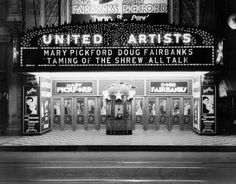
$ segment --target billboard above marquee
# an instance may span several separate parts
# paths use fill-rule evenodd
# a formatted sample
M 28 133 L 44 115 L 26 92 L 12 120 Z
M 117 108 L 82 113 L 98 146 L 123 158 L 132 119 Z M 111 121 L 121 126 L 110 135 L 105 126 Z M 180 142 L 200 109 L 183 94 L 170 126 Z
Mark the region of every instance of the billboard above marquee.
M 167 0 L 72 0 L 72 22 L 81 22 L 96 21 L 121 19 L 125 21 L 130 20 L 135 20 L 139 21 L 140 20 L 151 21 L 157 23 L 167 23 L 168 19 L 168 4 Z
M 136 70 L 149 71 L 159 71 L 164 68 L 168 70 L 174 70 L 175 67 L 180 67 L 182 72 L 192 67 L 202 67 L 204 71 L 207 67 L 211 67 L 215 65 L 215 60 L 214 39 L 212 35 L 206 32 L 196 28 L 188 28 L 166 25 L 152 25 L 142 22 L 104 22 L 102 23 L 96 23 L 77 25 L 68 25 L 52 28 L 46 28 L 33 30 L 23 36 L 21 41 L 20 56 L 20 60 L 17 64 L 17 70 L 26 71 L 109 71 L 132 71 Z

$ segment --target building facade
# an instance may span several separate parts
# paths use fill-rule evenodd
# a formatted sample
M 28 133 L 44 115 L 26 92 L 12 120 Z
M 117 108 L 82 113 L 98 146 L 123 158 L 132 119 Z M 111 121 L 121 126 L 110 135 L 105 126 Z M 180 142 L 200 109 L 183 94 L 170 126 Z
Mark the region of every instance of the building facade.
M 236 33 L 228 28 L 227 21 L 228 16 L 234 12 L 234 1 L 194 0 L 173 0 L 119 1 L 39 0 L 26 0 L 20 1 L 8 0 L 0 4 L 3 10 L 1 33 L 2 56 L 1 71 L 1 108 L 1 134 L 13 135 L 30 134 L 39 134 L 56 129 L 96 129 L 107 128 L 107 133 L 113 133 L 114 127 L 119 131 L 115 133 L 127 133 L 138 128 L 147 129 L 164 129 L 193 130 L 201 134 L 213 134 L 222 133 L 227 126 L 232 128 L 234 120 L 234 96 L 229 94 L 229 85 L 221 86 L 221 81 L 232 84 L 234 69 L 232 48 L 234 44 L 229 42 Z M 222 112 L 220 107 L 228 100 L 230 104 L 230 119 L 226 120 L 221 119 Z M 223 37 L 226 49 L 224 61 L 222 57 L 222 43 Z M 221 95 L 220 90 L 226 91 L 226 95 Z

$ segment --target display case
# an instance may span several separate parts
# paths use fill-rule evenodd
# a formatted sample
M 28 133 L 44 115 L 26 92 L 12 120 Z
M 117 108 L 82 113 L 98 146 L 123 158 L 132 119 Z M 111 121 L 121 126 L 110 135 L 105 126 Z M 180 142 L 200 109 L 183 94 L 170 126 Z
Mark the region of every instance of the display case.
M 23 135 L 35 135 L 42 134 L 51 130 L 50 113 L 50 107 L 51 101 L 50 103 L 51 95 L 51 80 L 46 78 L 38 77 L 33 75 L 29 75 L 24 77 L 23 82 L 24 80 L 23 91 Z M 57 119 L 58 122 L 61 119 Z

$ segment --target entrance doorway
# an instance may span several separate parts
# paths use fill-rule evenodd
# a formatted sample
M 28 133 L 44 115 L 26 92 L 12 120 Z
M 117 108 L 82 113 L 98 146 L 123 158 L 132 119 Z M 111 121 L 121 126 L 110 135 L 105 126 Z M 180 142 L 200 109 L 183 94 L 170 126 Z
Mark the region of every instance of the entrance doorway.
M 192 125 L 192 99 L 191 97 L 187 98 L 183 97 L 152 97 L 147 99 L 147 111 L 148 119 L 147 117 L 146 127 L 147 129 L 152 127 L 158 129 L 167 129 L 170 131 L 173 129 L 183 130 L 187 130 L 191 129 Z
M 98 117 L 96 116 L 97 112 L 97 99 L 94 97 L 54 97 L 53 100 L 52 104 L 53 112 L 52 116 L 53 128 L 58 127 L 64 130 L 65 129 L 71 129 L 75 130 L 78 129 L 82 129 L 97 128 L 98 126 Z

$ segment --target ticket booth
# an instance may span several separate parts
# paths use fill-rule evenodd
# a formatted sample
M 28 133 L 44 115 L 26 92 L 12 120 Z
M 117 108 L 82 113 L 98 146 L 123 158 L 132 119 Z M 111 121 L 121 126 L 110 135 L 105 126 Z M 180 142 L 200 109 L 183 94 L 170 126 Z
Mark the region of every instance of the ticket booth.
M 132 103 L 135 93 L 135 89 L 136 87 L 131 84 L 124 82 L 119 82 L 107 87 L 103 92 L 103 97 L 106 102 L 106 110 L 107 114 L 106 127 L 106 134 L 111 135 L 128 135 L 132 134 L 133 125 L 132 116 Z

